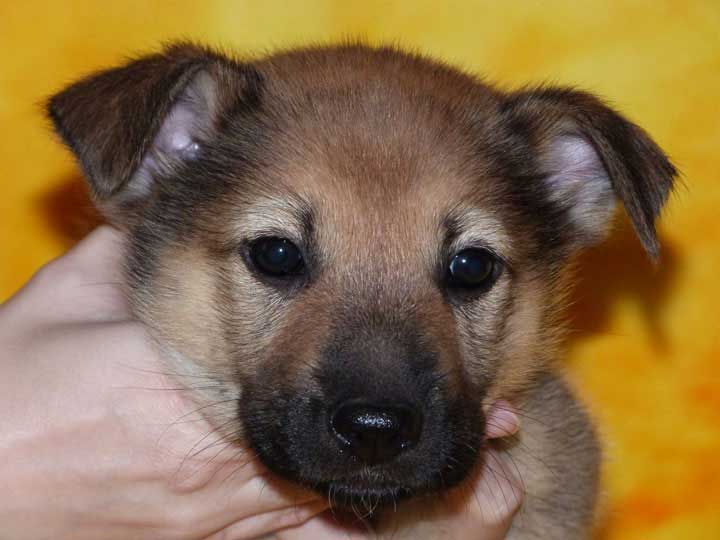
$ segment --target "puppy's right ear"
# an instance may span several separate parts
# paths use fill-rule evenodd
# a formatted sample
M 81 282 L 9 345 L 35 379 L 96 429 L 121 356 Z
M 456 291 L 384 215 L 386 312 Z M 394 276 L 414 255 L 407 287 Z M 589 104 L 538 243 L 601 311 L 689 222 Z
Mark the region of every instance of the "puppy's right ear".
M 170 46 L 159 54 L 144 57 L 121 67 L 94 74 L 72 85 L 49 99 L 47 109 L 56 130 L 77 158 L 89 182 L 98 204 L 111 219 L 122 218 L 136 207 L 151 190 L 155 178 L 190 160 L 197 159 L 216 130 L 224 109 L 240 100 L 257 99 L 259 75 L 251 68 L 208 50 L 188 44 Z

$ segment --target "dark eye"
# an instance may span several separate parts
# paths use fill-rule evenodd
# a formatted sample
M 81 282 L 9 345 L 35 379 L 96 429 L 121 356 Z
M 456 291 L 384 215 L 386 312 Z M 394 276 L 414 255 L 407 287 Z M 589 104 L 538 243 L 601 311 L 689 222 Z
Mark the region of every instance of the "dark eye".
M 454 256 L 451 261 L 448 268 L 448 285 L 452 287 L 468 289 L 486 287 L 490 287 L 499 274 L 500 263 L 495 255 L 486 249 L 478 248 L 470 248 L 461 251 Z
M 297 274 L 302 271 L 304 264 L 301 252 L 293 243 L 286 239 L 275 237 L 266 237 L 253 241 L 250 245 L 250 258 L 257 269 L 264 274 L 274 277 L 283 277 Z

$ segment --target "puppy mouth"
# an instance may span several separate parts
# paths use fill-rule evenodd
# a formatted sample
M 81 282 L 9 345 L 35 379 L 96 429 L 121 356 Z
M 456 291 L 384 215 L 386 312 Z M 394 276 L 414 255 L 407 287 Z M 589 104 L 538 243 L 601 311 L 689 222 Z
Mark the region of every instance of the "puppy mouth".
M 438 492 L 446 487 L 440 481 L 443 475 L 435 475 L 418 485 L 411 485 L 398 478 L 394 478 L 372 468 L 366 468 L 353 474 L 321 481 L 313 484 L 313 489 L 324 495 L 332 507 L 351 509 L 356 513 L 371 514 L 386 507 L 394 507 L 400 502 L 404 500 Z
M 324 454 L 325 459 L 313 460 L 318 466 L 307 466 L 307 461 L 293 452 L 294 457 L 288 456 L 286 448 L 282 450 L 276 447 L 278 453 L 275 457 L 261 452 L 259 456 L 271 470 L 283 477 L 318 493 L 326 498 L 331 507 L 350 510 L 357 515 L 368 515 L 387 507 L 392 508 L 402 501 L 441 493 L 462 482 L 479 458 L 478 452 L 455 453 L 441 457 L 442 452 L 436 448 L 418 455 L 403 457 L 389 462 L 371 465 L 361 464 L 358 459 L 346 455 L 330 447 L 329 454 Z M 273 459 L 280 455 L 281 459 Z
M 431 495 L 444 491 L 460 483 L 466 476 L 467 468 L 457 463 L 455 467 L 447 466 L 414 482 L 407 482 L 408 479 L 394 475 L 392 465 L 364 467 L 351 472 L 320 480 L 314 480 L 295 478 L 297 482 L 323 495 L 332 507 L 350 509 L 357 513 L 372 515 L 376 511 L 386 507 L 394 507 L 398 503 L 407 499 Z
M 313 449 L 323 454 L 322 459 L 312 458 L 315 466 L 307 466 L 307 453 L 302 451 L 288 455 L 289 447 L 273 446 L 271 451 L 258 452 L 258 456 L 271 471 L 288 480 L 324 496 L 332 508 L 349 510 L 357 516 L 370 517 L 374 513 L 385 508 L 392 508 L 402 501 L 433 495 L 443 492 L 461 483 L 479 458 L 478 452 L 440 457 L 441 451 L 423 452 L 422 456 L 413 456 L 375 465 L 363 465 L 353 458 L 348 460 L 347 456 L 330 447 L 325 454 L 320 446 Z

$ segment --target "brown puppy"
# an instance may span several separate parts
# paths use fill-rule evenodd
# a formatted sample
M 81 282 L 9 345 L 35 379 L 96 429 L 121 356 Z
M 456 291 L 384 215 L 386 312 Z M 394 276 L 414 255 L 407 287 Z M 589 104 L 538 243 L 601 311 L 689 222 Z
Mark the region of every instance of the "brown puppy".
M 248 63 L 184 43 L 77 82 L 49 100 L 49 113 L 60 135 L 78 157 L 102 211 L 131 236 L 127 257 L 127 290 L 139 318 L 151 328 L 183 382 L 202 380 L 195 392 L 211 418 L 229 439 L 248 445 L 275 473 L 331 495 L 337 504 L 371 509 L 403 498 L 435 493 L 461 482 L 484 455 L 484 407 L 499 397 L 511 400 L 523 413 L 522 433 L 505 448 L 522 475 L 527 499 L 510 538 L 587 538 L 596 498 L 599 451 L 590 423 L 552 366 L 562 332 L 559 320 L 572 256 L 605 235 L 617 199 L 624 205 L 645 248 L 654 257 L 658 250 L 654 222 L 672 187 L 676 170 L 646 133 L 589 94 L 568 89 L 540 88 L 504 93 L 443 64 L 393 49 L 354 45 L 289 51 Z M 401 515 L 392 532 L 424 539 L 418 514 Z M 389 520 L 378 518 L 380 532 Z

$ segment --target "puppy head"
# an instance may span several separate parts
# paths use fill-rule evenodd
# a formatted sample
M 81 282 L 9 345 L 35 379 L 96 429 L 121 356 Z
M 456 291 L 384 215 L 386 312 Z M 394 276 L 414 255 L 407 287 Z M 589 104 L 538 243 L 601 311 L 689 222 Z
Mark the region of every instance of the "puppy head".
M 192 45 L 179 45 L 78 82 L 49 100 L 49 112 L 58 132 L 78 157 L 100 206 L 112 222 L 129 230 L 128 283 L 137 314 L 154 331 L 179 369 L 211 381 L 196 392 L 226 436 L 248 443 L 271 469 L 286 477 L 333 494 L 339 502 L 382 501 L 448 487 L 462 480 L 478 459 L 484 432 L 483 406 L 495 397 L 513 398 L 555 353 L 566 264 L 576 251 L 603 238 L 618 200 L 625 208 L 646 250 L 654 257 L 659 249 L 653 224 L 672 187 L 675 169 L 645 132 L 587 93 L 546 87 L 505 94 L 444 65 L 393 50 L 353 46 L 292 51 L 247 64 Z

